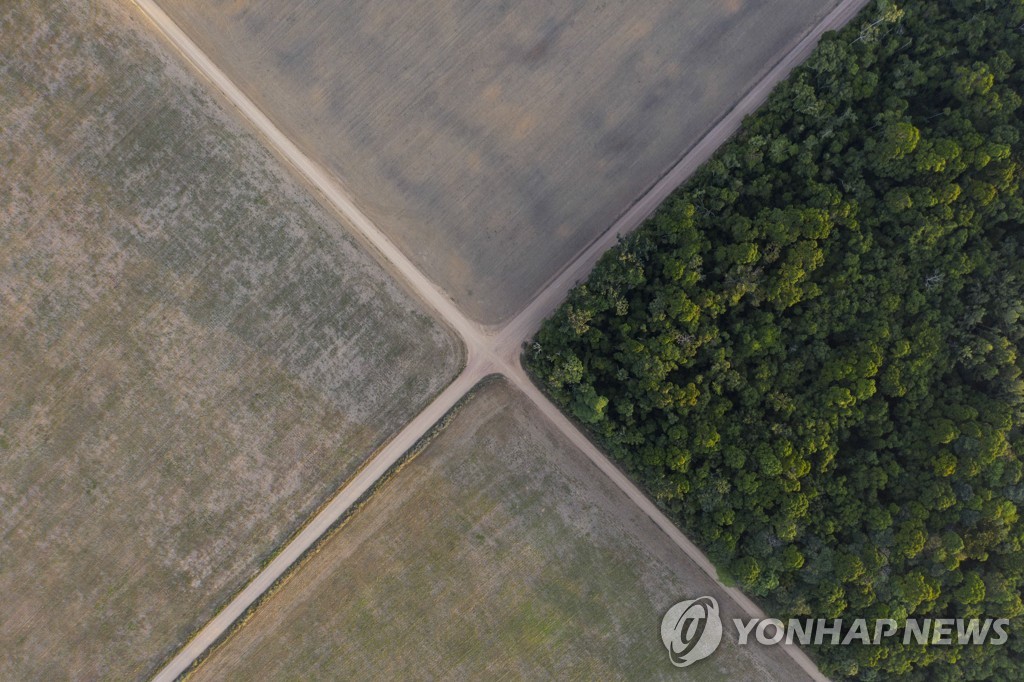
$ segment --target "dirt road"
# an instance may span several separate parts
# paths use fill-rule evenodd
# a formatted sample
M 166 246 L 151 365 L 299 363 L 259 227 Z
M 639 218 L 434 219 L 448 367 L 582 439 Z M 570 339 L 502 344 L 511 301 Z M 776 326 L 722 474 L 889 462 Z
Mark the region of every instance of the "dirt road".
M 206 56 L 152 0 L 133 0 L 159 33 L 246 119 L 273 150 L 286 160 L 334 208 L 398 279 L 458 334 L 466 346 L 467 364 L 455 381 L 381 449 L 279 553 L 276 557 L 175 655 L 153 679 L 163 682 L 175 680 L 247 610 L 290 566 L 484 376 L 500 372 L 530 399 L 621 489 L 713 579 L 718 575 L 709 560 L 650 500 L 533 385 L 520 365 L 520 349 L 578 281 L 584 280 L 602 253 L 614 246 L 619 236 L 636 228 L 660 203 L 738 129 L 744 117 L 753 112 L 791 69 L 807 57 L 823 33 L 843 26 L 866 4 L 868 0 L 845 0 L 802 40 L 657 183 L 620 217 L 615 224 L 564 268 L 523 311 L 501 329 L 487 328 L 467 318 L 454 304 L 449 296 L 431 281 L 364 214 L 337 180 L 295 146 L 253 102 Z M 825 680 L 814 664 L 797 646 L 785 648 L 811 679 Z M 751 617 L 764 617 L 764 613 L 738 589 L 720 586 Z

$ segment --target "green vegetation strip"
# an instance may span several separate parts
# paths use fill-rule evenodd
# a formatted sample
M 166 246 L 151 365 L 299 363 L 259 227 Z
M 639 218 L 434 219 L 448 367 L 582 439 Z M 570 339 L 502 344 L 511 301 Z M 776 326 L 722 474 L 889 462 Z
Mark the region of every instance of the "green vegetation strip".
M 1024 498 L 1019 450 L 1024 398 L 1021 353 L 1024 305 L 1024 196 L 1021 191 L 1024 72 L 1024 3 L 879 1 L 846 29 L 823 40 L 813 57 L 786 82 L 734 140 L 603 261 L 544 327 L 526 357 L 530 368 L 558 403 L 588 425 L 600 442 L 689 530 L 721 569 L 780 616 L 895 618 L 1012 618 L 1009 642 L 1003 646 L 922 646 L 902 643 L 820 648 L 817 652 L 826 675 L 864 679 L 1024 679 L 1024 643 L 1020 636 L 1023 528 L 1017 511 Z

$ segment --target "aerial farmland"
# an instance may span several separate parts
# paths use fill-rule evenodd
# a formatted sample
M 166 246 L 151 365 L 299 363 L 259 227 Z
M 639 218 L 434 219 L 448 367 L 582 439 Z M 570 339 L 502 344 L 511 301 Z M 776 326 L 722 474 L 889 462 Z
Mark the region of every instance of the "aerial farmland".
M 678 675 L 650 628 L 673 602 L 698 595 L 717 595 L 727 617 L 737 612 L 716 586 L 518 393 L 498 379 L 481 387 L 440 435 L 375 494 L 235 635 L 197 670 L 194 680 L 253 680 L 326 679 L 340 674 L 348 679 L 397 679 L 414 671 L 421 679 L 461 679 L 509 676 L 520 679 L 670 679 Z M 727 642 L 725 652 L 689 679 L 707 681 L 805 680 L 800 670 L 777 648 L 736 647 Z
M 631 231 L 728 137 L 827 30 L 844 24 L 868 0 L 650 0 L 392 3 L 367 0 L 290 3 L 170 0 L 17 0 L 0 7 L 0 79 L 0 679 L 273 679 L 522 677 L 662 680 L 676 674 L 658 623 L 679 600 L 713 595 L 724 619 L 764 616 L 642 491 L 534 384 L 520 360 L 536 329 L 621 232 Z M 689 675 L 703 681 L 824 679 L 798 647 L 740 646 L 730 631 L 718 654 Z M 596 392 L 578 399 L 598 412 L 609 407 Z
M 249 133 L 245 132 L 149 37 L 137 32 L 138 18 L 117 2 L 31 2 L 6 3 L 0 14 L 3 35 L 19 38 L 0 42 L 0 245 L 0 675 L 0 679 L 137 679 L 145 676 L 211 615 L 369 455 L 449 381 L 462 360 L 457 342 L 356 245 L 333 216 L 313 202 Z
M 359 0 L 301 5 L 276 2 L 205 2 L 158 0 L 160 4 L 199 45 L 298 145 L 342 180 L 365 212 L 474 319 L 493 325 L 510 318 L 581 249 L 605 230 L 758 81 L 839 0 L 702 0 L 681 4 L 672 0 L 469 2 L 400 3 Z

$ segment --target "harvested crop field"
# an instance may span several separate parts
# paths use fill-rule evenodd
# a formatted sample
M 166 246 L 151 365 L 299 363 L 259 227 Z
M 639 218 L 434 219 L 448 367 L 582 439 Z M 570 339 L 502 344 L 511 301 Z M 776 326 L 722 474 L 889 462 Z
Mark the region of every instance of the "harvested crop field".
M 685 3 L 669 0 L 470 2 L 463 0 L 411 3 L 354 0 L 321 2 L 300 7 L 290 3 L 160 0 L 160 4 L 200 46 L 294 141 L 341 179 L 361 206 L 471 317 L 492 325 L 508 318 L 678 160 L 791 47 L 839 2 L 835 0 L 696 0 Z
M 676 600 L 703 595 L 717 596 L 724 618 L 739 617 L 736 606 L 623 493 L 558 433 L 526 399 L 500 379 L 485 383 L 434 441 L 386 484 L 215 653 L 196 671 L 195 680 L 390 679 L 679 679 L 682 673 L 671 665 L 659 635 L 661 616 Z M 686 670 L 685 680 L 798 680 L 806 677 L 781 650 L 734 646 L 730 627 L 718 653 Z
M 263 147 L 220 109 L 193 79 L 138 29 L 139 18 L 121 2 L 20 0 L 0 8 L 0 238 L 0 666 L 0 679 L 130 679 L 144 677 L 215 611 L 340 483 L 451 379 L 461 362 L 461 349 L 280 167 Z

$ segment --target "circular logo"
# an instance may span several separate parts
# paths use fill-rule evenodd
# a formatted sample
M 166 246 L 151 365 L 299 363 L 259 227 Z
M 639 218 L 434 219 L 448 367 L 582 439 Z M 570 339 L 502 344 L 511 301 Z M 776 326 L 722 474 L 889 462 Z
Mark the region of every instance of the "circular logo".
M 685 667 L 709 656 L 719 647 L 722 636 L 722 625 L 717 601 L 712 597 L 703 596 L 693 600 L 679 602 L 670 608 L 664 616 L 661 627 L 662 640 L 669 653 L 672 664 L 678 667 Z

